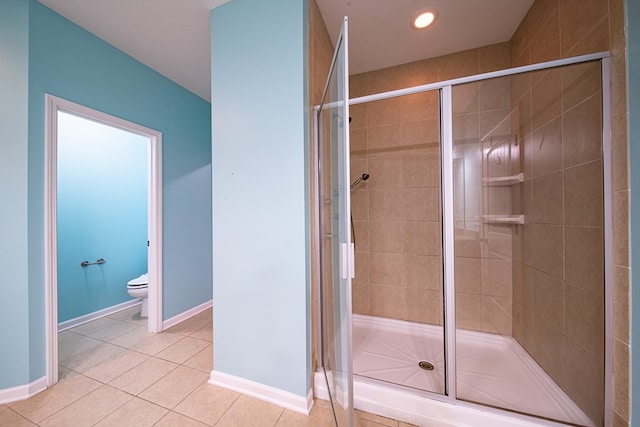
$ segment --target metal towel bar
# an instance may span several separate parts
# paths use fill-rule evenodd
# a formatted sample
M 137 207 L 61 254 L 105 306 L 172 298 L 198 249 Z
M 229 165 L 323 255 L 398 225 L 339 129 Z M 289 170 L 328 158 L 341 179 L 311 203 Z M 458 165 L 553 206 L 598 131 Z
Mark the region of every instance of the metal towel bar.
M 81 267 L 86 267 L 90 265 L 94 265 L 103 264 L 106 262 L 103 258 L 100 258 L 95 261 L 97 262 L 91 263 L 86 260 L 80 263 Z

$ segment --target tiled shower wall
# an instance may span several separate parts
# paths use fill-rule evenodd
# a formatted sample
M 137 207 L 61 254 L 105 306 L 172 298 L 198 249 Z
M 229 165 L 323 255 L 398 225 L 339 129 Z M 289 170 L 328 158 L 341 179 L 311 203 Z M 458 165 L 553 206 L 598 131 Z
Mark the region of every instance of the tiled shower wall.
M 438 95 L 434 93 L 424 93 L 352 107 L 351 115 L 353 119 L 351 135 L 352 148 L 351 175 L 353 180 L 367 172 L 371 177 L 352 192 L 352 208 L 355 236 L 356 260 L 356 276 L 354 280 L 354 312 L 392 318 L 439 324 L 442 310 L 440 215 Z
M 587 245 L 597 248 L 603 220 L 596 215 L 600 211 L 602 188 L 598 177 L 602 166 L 596 150 L 598 131 L 589 127 L 599 123 L 597 101 L 598 82 L 592 66 L 584 65 L 532 75 L 525 83 L 515 78 L 512 87 L 512 102 L 531 107 L 527 114 L 531 119 L 530 124 L 529 143 L 525 142 L 524 166 L 533 173 L 522 188 L 523 206 L 533 220 L 523 234 L 522 239 L 531 241 L 532 253 L 520 252 L 516 241 L 514 256 L 522 256 L 520 267 L 514 269 L 514 335 L 580 406 L 595 420 L 602 419 L 602 339 L 603 333 L 602 288 L 595 283 L 602 278 L 601 262 L 602 252 L 586 249 Z M 611 111 L 613 178 L 614 278 L 614 380 L 613 425 L 627 425 L 629 421 L 629 308 L 628 197 L 629 193 L 626 106 L 624 4 L 622 0 L 603 2 L 596 0 L 536 0 L 511 40 L 511 66 L 517 66 L 607 50 L 611 51 Z M 579 114 L 589 118 L 588 125 L 572 126 Z M 562 97 L 552 95 L 564 88 L 570 90 Z M 568 200 L 581 211 L 565 208 Z M 546 105 L 536 103 L 536 99 L 553 101 Z M 548 198 L 538 197 L 545 191 Z
M 508 79 L 501 78 L 457 86 L 452 88 L 453 123 L 454 188 L 455 246 L 456 327 L 486 332 L 512 335 L 512 232 L 516 226 L 512 224 L 494 223 L 491 218 L 508 216 L 521 213 L 517 208 L 512 212 L 511 184 L 502 182 L 492 183 L 486 182 L 492 178 L 503 178 L 520 172 L 512 169 L 511 155 L 513 142 L 511 128 L 510 87 Z
M 512 98 L 519 120 L 514 130 L 520 139 L 521 165 L 526 180 L 513 190 L 519 192 L 517 204 L 524 212 L 526 222 L 514 235 L 513 248 L 514 336 L 565 392 L 595 421 L 603 419 L 604 383 L 604 335 L 603 210 L 600 63 L 589 63 L 512 77 Z
M 356 275 L 353 285 L 353 311 L 357 313 L 432 324 L 442 324 L 442 253 L 440 194 L 439 100 L 437 92 L 429 92 L 351 106 L 351 176 L 352 182 L 366 172 L 371 177 L 352 191 L 352 210 L 356 245 Z M 351 98 L 406 87 L 502 69 L 509 67 L 509 44 L 503 43 L 409 64 L 352 76 L 350 80 Z M 510 261 L 492 263 L 496 274 L 490 274 L 480 261 L 481 248 L 477 238 L 456 256 L 462 258 L 456 273 L 461 279 L 468 278 L 468 286 L 461 286 L 457 294 L 460 302 L 472 309 L 461 318 L 465 326 L 473 329 L 511 334 L 511 310 Z M 497 88 L 492 82 L 469 89 L 455 106 L 454 135 L 459 138 L 477 138 L 481 132 L 488 133 L 509 111 L 508 87 Z M 500 238 L 511 239 L 509 234 L 503 234 L 493 241 L 509 253 L 511 247 Z M 481 304 L 484 308 L 482 317 L 476 310 Z M 485 279 L 482 284 L 478 278 L 482 275 Z M 495 286 L 501 279 L 504 286 Z

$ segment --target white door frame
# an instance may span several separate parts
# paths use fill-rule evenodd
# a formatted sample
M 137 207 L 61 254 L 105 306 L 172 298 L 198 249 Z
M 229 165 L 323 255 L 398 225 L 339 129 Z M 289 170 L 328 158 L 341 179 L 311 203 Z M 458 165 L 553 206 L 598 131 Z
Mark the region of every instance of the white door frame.
M 148 328 L 153 333 L 162 331 L 162 155 L 162 136 L 160 132 L 54 96 L 46 94 L 45 99 L 45 311 L 46 333 L 46 369 L 47 385 L 51 386 L 58 382 L 58 338 L 57 285 L 57 124 L 58 111 L 62 111 L 149 138 L 148 174 L 148 264 L 149 282 L 154 285 L 149 287 Z

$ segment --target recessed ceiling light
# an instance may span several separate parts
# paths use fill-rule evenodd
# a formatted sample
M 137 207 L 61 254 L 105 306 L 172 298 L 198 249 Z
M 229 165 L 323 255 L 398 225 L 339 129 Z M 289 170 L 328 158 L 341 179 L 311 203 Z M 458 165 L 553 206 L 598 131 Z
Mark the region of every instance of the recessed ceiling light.
M 433 24 L 437 18 L 437 12 L 430 10 L 428 11 L 420 11 L 411 22 L 412 28 L 418 30 L 423 29 Z

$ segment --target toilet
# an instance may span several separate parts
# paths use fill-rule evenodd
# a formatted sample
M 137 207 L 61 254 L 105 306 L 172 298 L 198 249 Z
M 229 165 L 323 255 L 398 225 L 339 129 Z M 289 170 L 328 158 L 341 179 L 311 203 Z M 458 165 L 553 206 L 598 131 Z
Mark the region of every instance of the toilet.
M 130 296 L 134 298 L 142 299 L 142 303 L 140 315 L 142 317 L 148 317 L 148 272 L 138 277 L 127 282 L 127 291 Z

